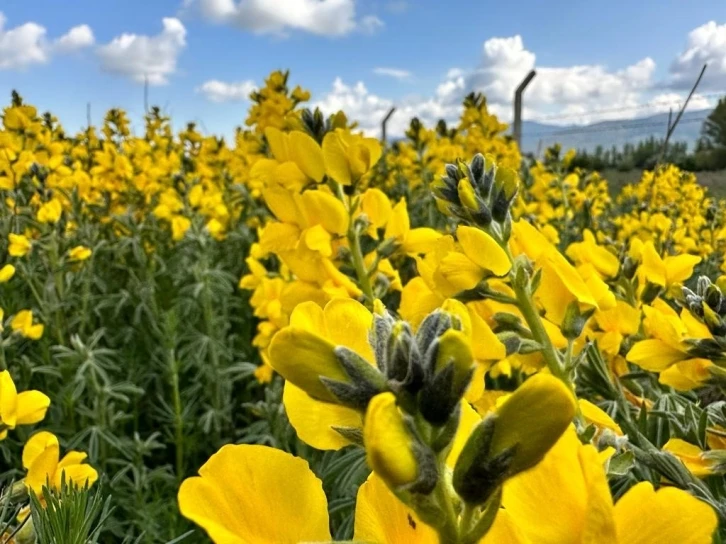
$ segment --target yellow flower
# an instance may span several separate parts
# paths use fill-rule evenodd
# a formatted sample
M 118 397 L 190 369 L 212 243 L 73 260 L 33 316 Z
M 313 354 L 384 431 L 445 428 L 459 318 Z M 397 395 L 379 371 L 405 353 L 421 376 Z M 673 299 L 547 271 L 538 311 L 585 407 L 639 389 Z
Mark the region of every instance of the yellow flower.
M 6 438 L 8 429 L 13 429 L 18 425 L 28 425 L 36 423 L 43 419 L 50 404 L 50 399 L 40 391 L 31 390 L 18 393 L 13 380 L 9 372 L 5 370 L 0 373 L 0 440 Z
M 15 272 L 15 267 L 10 264 L 5 264 L 0 270 L 0 283 L 4 283 L 9 281 L 14 276 Z
M 593 265 L 602 278 L 612 278 L 617 275 L 619 268 L 619 258 L 604 247 L 598 245 L 593 234 L 589 229 L 585 229 L 583 233 L 583 242 L 578 242 L 570 244 L 566 251 L 566 255 L 574 262 L 578 264 L 588 263 Z
M 22 310 L 13 317 L 10 324 L 13 331 L 25 337 L 36 341 L 42 337 L 44 330 L 44 325 L 40 324 L 33 324 L 33 314 L 32 310 Z
M 328 176 L 342 185 L 351 185 L 357 182 L 377 163 L 383 151 L 378 140 L 374 138 L 368 138 L 340 129 L 326 134 L 323 140 L 322 151 L 325 164 L 325 170 Z
M 69 259 L 76 261 L 84 261 L 88 259 L 92 254 L 92 250 L 84 246 L 80 245 L 76 246 L 69 251 Z
M 331 540 L 326 498 L 320 481 L 309 468 L 307 462 L 290 454 L 267 446 L 251 445 L 225 445 L 199 469 L 199 476 L 188 478 L 181 485 L 178 495 L 179 507 L 182 514 L 204 528 L 212 540 L 219 544 L 296 544 L 300 542 L 327 542 Z
M 347 347 L 367 361 L 371 366 L 375 364 L 372 348 L 368 342 L 368 334 L 372 324 L 372 314 L 360 303 L 352 299 L 336 298 L 327 303 L 324 310 L 313 302 L 306 302 L 297 306 L 290 317 L 290 325 L 277 333 L 271 342 L 269 350 L 270 364 L 281 376 L 317 399 L 336 403 L 335 398 L 320 380 L 321 377 L 346 383 L 350 380 L 334 351 L 337 346 Z
M 642 250 L 642 262 L 638 270 L 639 275 L 651 283 L 667 288 L 674 284 L 681 283 L 687 280 L 693 273 L 693 269 L 702 259 L 697 256 L 685 254 L 661 258 L 655 249 L 654 244 L 650 242 L 646 242 Z
M 174 215 L 171 220 L 172 236 L 173 241 L 180 241 L 184 236 L 191 226 L 191 221 L 187 217 L 179 215 Z
M 71 482 L 81 487 L 86 485 L 91 486 L 98 478 L 98 473 L 92 466 L 82 462 L 88 457 L 86 453 L 75 451 L 69 451 L 61 460 L 59 443 L 57 437 L 50 432 L 42 431 L 32 436 L 24 446 L 22 457 L 23 465 L 27 472 L 25 484 L 37 494 L 41 493 L 47 481 L 53 489 L 60 489 L 64 477 L 66 482 Z
M 717 522 L 717 517 L 710 506 L 682 490 L 674 488 L 665 488 L 655 491 L 649 482 L 641 482 L 632 487 L 614 506 L 600 457 L 594 446 L 581 444 L 572 426 L 560 439 L 537 466 L 507 481 L 504 486 L 502 504 L 524 539 L 509 541 L 515 543 L 580 544 L 584 542 L 622 544 L 661 544 L 667 542 L 690 544 L 710 544 Z
M 401 413 L 396 404 L 396 398 L 393 393 L 387 392 L 375 396 L 370 402 L 366 413 L 364 431 L 364 440 L 368 464 L 389 486 L 396 488 L 411 484 L 416 481 L 419 472 L 417 460 L 413 450 L 413 439 L 405 424 Z
M 726 451 L 720 450 L 703 451 L 699 447 L 677 438 L 672 438 L 663 446 L 662 450 L 672 454 L 679 459 L 694 476 L 699 477 L 704 477 L 719 473 L 723 473 L 723 468 L 726 461 Z
M 30 251 L 31 247 L 31 243 L 29 239 L 25 236 L 11 233 L 9 236 L 9 245 L 8 252 L 11 256 L 16 257 L 23 257 Z
M 609 415 L 596 405 L 585 399 L 579 399 L 578 402 L 580 412 L 587 423 L 594 425 L 600 429 L 609 429 L 619 436 L 623 435 L 621 428 L 619 426 Z
M 454 471 L 453 480 L 454 488 L 465 501 L 478 505 L 489 498 L 491 494 L 505 479 L 531 468 L 541 461 L 544 456 L 571 424 L 576 412 L 575 400 L 572 394 L 560 380 L 548 374 L 537 374 L 526 381 L 497 408 L 496 412 L 477 426 L 463 449 Z M 502 461 L 496 461 L 503 456 L 507 458 L 505 468 L 501 466 Z
M 433 245 L 442 235 L 434 229 L 425 227 L 411 229 L 407 206 L 405 199 L 401 199 L 393 208 L 387 221 L 384 236 L 387 239 L 391 238 L 401 245 L 402 250 L 406 253 L 411 254 L 415 254 L 426 253 L 432 249 Z
M 60 201 L 56 199 L 53 199 L 43 204 L 42 204 L 37 213 L 37 218 L 40 223 L 48 223 L 53 224 L 58 222 L 61 217 L 63 209 Z

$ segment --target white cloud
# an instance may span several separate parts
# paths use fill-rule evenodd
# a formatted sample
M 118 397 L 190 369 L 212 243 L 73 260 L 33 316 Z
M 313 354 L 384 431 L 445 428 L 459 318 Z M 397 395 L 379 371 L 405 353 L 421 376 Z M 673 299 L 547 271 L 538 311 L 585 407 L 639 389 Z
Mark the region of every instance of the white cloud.
M 622 70 L 610 70 L 603 66 L 594 64 L 563 67 L 537 66 L 535 53 L 526 49 L 520 35 L 506 38 L 491 38 L 484 43 L 482 59 L 478 67 L 465 74 L 455 73 L 440 86 L 441 92 L 445 91 L 449 100 L 460 100 L 463 95 L 473 90 L 483 92 L 490 103 L 503 105 L 512 103 L 514 91 L 530 70 L 536 69 L 537 75 L 525 91 L 525 103 L 541 112 L 558 111 L 572 118 L 574 114 L 618 106 L 623 107 L 639 103 L 641 94 L 652 87 L 655 62 L 648 57 Z
M 238 0 L 198 0 L 203 15 L 210 20 L 220 23 L 229 23 L 258 34 L 284 34 L 289 30 L 299 30 L 319 35 L 332 36 L 347 34 L 356 28 L 354 0 Z
M 358 121 L 362 130 L 371 135 L 380 135 L 381 122 L 391 108 L 396 106 L 396 112 L 389 121 L 387 128 L 388 134 L 394 136 L 401 136 L 407 128 L 412 117 L 416 116 L 429 125 L 434 123 L 441 118 L 450 119 L 457 116 L 459 105 L 446 105 L 434 98 L 410 97 L 396 101 L 381 97 L 368 91 L 364 83 L 359 81 L 354 85 L 346 85 L 341 78 L 337 78 L 333 83 L 332 90 L 310 106 L 318 107 L 327 115 L 343 110 L 349 119 Z
M 247 100 L 250 93 L 254 91 L 257 87 L 255 83 L 250 80 L 239 82 L 228 83 L 217 80 L 211 80 L 204 83 L 195 90 L 202 94 L 210 101 L 219 103 L 226 102 Z
M 185 12 L 192 4 L 196 2 L 203 17 L 213 22 L 233 25 L 256 34 L 266 34 L 285 36 L 291 31 L 300 31 L 322 36 L 343 36 L 356 30 L 373 35 L 384 26 L 384 22 L 376 15 L 367 15 L 357 19 L 356 14 L 356 0 L 184 0 L 183 8 Z
M 99 47 L 97 51 L 103 70 L 127 76 L 138 82 L 143 82 L 148 79 L 149 85 L 163 85 L 168 83 L 168 78 L 176 72 L 178 57 L 186 44 L 186 30 L 183 24 L 177 18 L 163 18 L 163 30 L 158 35 L 150 36 L 125 33 L 115 38 L 109 43 Z
M 400 80 L 406 80 L 412 78 L 412 73 L 409 71 L 401 69 L 386 67 L 378 67 L 373 69 L 373 73 L 377 75 L 389 77 Z
M 690 88 L 694 83 L 704 64 L 708 62 L 708 67 L 699 88 L 721 89 L 726 81 L 726 24 L 718 25 L 714 20 L 696 28 L 689 33 L 686 47 L 671 64 L 670 71 L 672 78 L 671 85 L 676 88 Z
M 6 18 L 0 11 L 0 69 L 22 68 L 32 64 L 45 63 L 49 57 L 49 52 L 45 37 L 46 31 L 44 27 L 33 22 L 28 22 L 16 27 L 4 30 Z
M 359 27 L 361 31 L 366 34 L 374 34 L 381 30 L 385 25 L 381 19 L 374 15 L 367 15 L 360 20 Z
M 95 39 L 93 33 L 90 27 L 84 24 L 72 28 L 64 35 L 55 41 L 55 48 L 61 51 L 73 51 L 94 45 Z
M 12 28 L 6 28 L 6 17 L 0 11 L 0 69 L 22 69 L 35 64 L 47 63 L 52 57 L 54 53 L 63 53 L 68 52 L 92 45 L 93 41 L 93 33 L 88 25 L 80 25 L 72 28 L 64 35 L 52 42 L 47 39 L 47 31 L 45 27 L 34 22 L 28 22 Z

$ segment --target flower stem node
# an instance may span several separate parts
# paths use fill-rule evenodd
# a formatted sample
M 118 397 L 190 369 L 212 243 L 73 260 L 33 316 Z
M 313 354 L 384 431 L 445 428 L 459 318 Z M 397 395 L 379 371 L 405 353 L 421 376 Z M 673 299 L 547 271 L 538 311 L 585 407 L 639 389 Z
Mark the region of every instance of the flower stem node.
M 512 394 L 494 414 L 488 416 L 475 428 L 464 447 L 455 467 L 453 477 L 454 490 L 468 503 L 476 505 L 485 503 L 507 479 L 538 464 L 543 457 L 570 425 L 576 412 L 576 405 L 572 394 L 560 380 L 548 374 L 539 374 L 529 379 Z

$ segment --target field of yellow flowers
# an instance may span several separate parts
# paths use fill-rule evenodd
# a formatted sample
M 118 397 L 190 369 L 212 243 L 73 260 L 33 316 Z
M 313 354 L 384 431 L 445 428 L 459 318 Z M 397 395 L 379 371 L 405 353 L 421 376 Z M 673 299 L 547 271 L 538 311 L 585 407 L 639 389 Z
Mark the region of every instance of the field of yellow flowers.
M 304 107 L 311 94 L 290 84 L 288 72 L 271 73 L 232 142 L 201 134 L 192 123 L 175 134 L 167 117 L 156 107 L 147 113 L 142 131 L 133 132 L 124 111 L 110 110 L 103 124 L 71 137 L 52 114 L 42 114 L 14 93 L 0 129 L 0 543 L 175 542 L 274 543 L 349 541 L 378 543 L 709 544 L 726 536 L 726 249 L 726 204 L 712 199 L 692 174 L 663 163 L 613 196 L 601 175 L 571 167 L 574 153 L 551 147 L 540 161 L 524 158 L 479 94 L 467 96 L 458 125 L 427 127 L 413 118 L 404 140 L 388 143 L 363 135 L 342 111 L 328 117 Z

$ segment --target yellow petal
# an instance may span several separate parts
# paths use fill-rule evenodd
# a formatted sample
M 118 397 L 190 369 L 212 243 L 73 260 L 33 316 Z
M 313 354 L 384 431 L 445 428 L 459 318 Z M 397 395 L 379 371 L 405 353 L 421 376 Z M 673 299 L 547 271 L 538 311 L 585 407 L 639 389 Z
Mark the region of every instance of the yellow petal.
M 320 224 L 329 232 L 333 234 L 344 235 L 347 233 L 349 222 L 349 217 L 342 202 L 331 194 L 321 190 L 311 190 L 303 192 L 302 199 L 305 209 L 305 214 L 310 225 L 316 224 Z
M 270 364 L 282 377 L 300 387 L 309 394 L 319 399 L 333 402 L 336 400 L 319 379 L 322 377 L 344 382 L 349 381 L 334 352 L 335 344 L 309 331 L 297 327 L 289 326 L 278 332 L 273 338 L 269 347 Z
M 384 192 L 379 189 L 373 188 L 369 188 L 363 194 L 360 201 L 361 211 L 366 214 L 369 220 L 376 229 L 383 228 L 389 220 L 392 211 L 392 207 L 389 198 Z
M 18 397 L 16 387 L 8 370 L 0 371 L 0 423 L 10 428 L 16 427 Z
M 410 220 L 408 214 L 406 200 L 402 199 L 393 207 L 390 219 L 386 225 L 385 234 L 385 238 L 393 238 L 402 243 L 408 235 L 410 228 Z
M 417 254 L 426 253 L 432 250 L 434 243 L 443 235 L 434 229 L 423 227 L 409 230 L 403 241 L 402 246 L 403 251 L 410 254 Z
M 639 269 L 639 273 L 643 275 L 651 283 L 662 286 L 666 286 L 666 278 L 667 270 L 663 261 L 656 251 L 652 242 L 648 242 L 643 246 L 642 263 Z
M 627 355 L 627 360 L 638 365 L 643 369 L 658 372 L 666 369 L 673 364 L 687 358 L 687 354 L 677 349 L 670 346 L 661 340 L 657 339 L 647 339 L 638 342 L 631 348 Z
M 307 134 L 301 131 L 292 131 L 289 135 L 289 142 L 290 160 L 294 161 L 303 172 L 310 178 L 317 182 L 321 182 L 325 174 L 325 167 L 323 157 L 322 149 L 314 139 Z
M 581 413 L 587 422 L 601 428 L 611 430 L 621 437 L 623 433 L 621 429 L 609 415 L 596 405 L 585 399 L 579 399 L 578 402 Z
M 418 478 L 418 465 L 412 449 L 413 445 L 413 440 L 406 427 L 399 409 L 396 404 L 396 398 L 393 393 L 387 392 L 376 395 L 370 402 L 366 412 L 364 427 L 364 440 L 368 465 L 390 486 L 402 486 L 413 483 Z
M 439 540 L 437 534 L 432 528 L 420 521 L 415 512 L 397 499 L 380 477 L 374 473 L 360 486 L 357 496 L 355 515 L 354 536 L 355 541 L 379 544 L 438 544 Z
M 52 482 L 56 489 L 60 489 L 64 474 L 66 483 L 72 482 L 79 487 L 83 487 L 87 485 L 90 487 L 98 480 L 98 473 L 90 464 L 71 464 L 60 469 L 60 466 L 57 471 L 56 470 L 54 481 Z
M 337 450 L 352 443 L 332 427 L 344 427 L 362 429 L 363 425 L 361 414 L 354 410 L 339 405 L 317 401 L 290 382 L 284 384 L 283 401 L 288 418 L 300 439 L 307 444 L 317 449 L 324 450 Z
M 666 272 L 666 281 L 668 285 L 675 283 L 680 283 L 684 282 L 692 276 L 694 267 L 701 262 L 701 257 L 686 254 L 666 257 L 664 261 Z
M 325 322 L 325 315 L 322 307 L 312 301 L 305 301 L 296 305 L 290 317 L 290 326 L 297 327 L 319 335 L 325 337 L 329 336 Z
M 711 377 L 711 373 L 708 369 L 714 365 L 710 360 L 697 358 L 681 361 L 676 363 L 659 374 L 659 382 L 663 384 L 674 388 L 680 391 L 689 391 L 701 386 Z
M 524 382 L 496 411 L 497 417 L 491 443 L 491 454 L 495 455 L 510 448 L 515 448 L 514 458 L 511 464 L 511 470 L 515 473 L 531 467 L 540 460 L 571 424 L 576 411 L 575 401 L 572 394 L 560 380 L 548 374 L 537 374 Z
M 268 127 L 263 131 L 268 142 L 271 151 L 275 159 L 279 162 L 284 162 L 290 160 L 290 153 L 288 141 L 288 135 L 274 127 Z
M 326 172 L 328 176 L 340 184 L 345 185 L 350 185 L 354 182 L 349 164 L 346 147 L 341 138 L 338 132 L 329 132 L 324 136 L 322 148 Z
M 456 291 L 462 291 L 472 289 L 477 286 L 484 277 L 486 271 L 468 258 L 465 254 L 456 252 L 451 252 L 442 259 L 439 265 L 438 272 Z
M 618 542 L 630 544 L 663 544 L 667 542 L 682 544 L 711 544 L 712 535 L 717 526 L 717 517 L 710 506 L 682 490 L 674 488 L 663 488 L 655 492 L 650 482 L 640 482 L 629 490 L 616 504 L 614 514 L 617 527 Z
M 441 306 L 445 299 L 432 291 L 421 277 L 415 277 L 404 286 L 401 296 L 401 302 L 398 313 L 416 329 L 423 319 L 432 311 Z
M 483 269 L 489 270 L 498 276 L 503 276 L 508 273 L 511 268 L 511 263 L 506 253 L 491 236 L 478 228 L 460 225 L 457 229 L 457 238 L 466 256 Z
M 226 445 L 215 454 L 199 469 L 200 476 L 186 479 L 181 485 L 178 496 L 180 513 L 205 529 L 214 542 L 228 544 L 296 544 L 302 541 L 327 541 L 331 539 L 326 499 L 321 482 L 310 470 L 306 462 L 287 453 L 270 447 L 254 445 Z
M 373 317 L 370 311 L 362 304 L 356 300 L 343 298 L 334 298 L 325 305 L 324 312 L 329 338 L 336 346 L 341 345 L 349 348 L 359 354 L 369 362 L 375 364 L 373 350 L 369 342 L 369 334 L 373 321 Z
M 50 398 L 42 392 L 34 390 L 21 392 L 17 397 L 17 425 L 27 425 L 36 423 L 44 419 L 47 410 L 50 404 Z
M 42 431 L 33 435 L 25 444 L 22 455 L 23 468 L 29 469 L 37 457 L 44 451 L 50 447 L 55 446 L 59 449 L 59 445 L 57 437 L 51 433 L 46 431 Z M 56 465 L 58 462 L 58 457 L 56 457 Z

